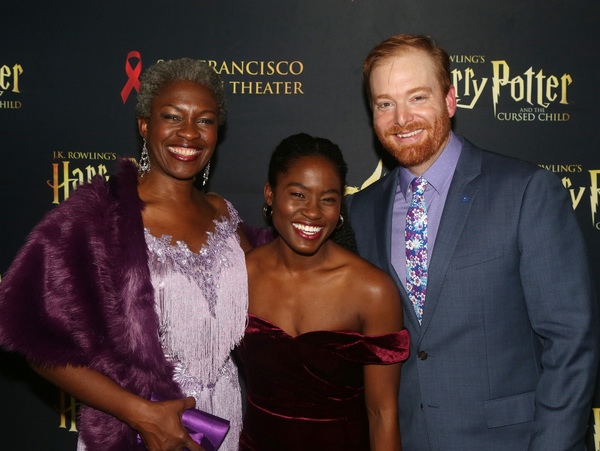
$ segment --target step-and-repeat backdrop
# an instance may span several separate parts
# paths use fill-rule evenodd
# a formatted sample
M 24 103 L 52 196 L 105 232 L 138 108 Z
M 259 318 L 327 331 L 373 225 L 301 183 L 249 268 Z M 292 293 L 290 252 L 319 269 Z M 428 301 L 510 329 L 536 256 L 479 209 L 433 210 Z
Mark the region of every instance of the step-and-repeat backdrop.
M 155 2 L 114 0 L 43 2 L 8 0 L 0 9 L 0 274 L 5 272 L 29 230 L 46 212 L 68 197 L 77 185 L 98 175 L 108 178 L 115 169 L 117 158 L 139 156 L 139 143 L 134 112 L 139 72 L 158 60 L 189 57 L 205 60 L 223 77 L 230 111 L 228 123 L 222 132 L 209 183 L 210 188 L 232 201 L 248 224 L 262 226 L 262 192 L 269 155 L 282 138 L 301 131 L 328 138 L 341 145 L 350 167 L 348 183 L 357 188 L 390 169 L 371 129 L 370 114 L 362 91 L 361 66 L 370 49 L 390 35 L 401 33 L 431 34 L 450 53 L 458 103 L 454 129 L 481 147 L 534 162 L 557 174 L 568 192 L 588 244 L 595 275 L 600 269 L 600 174 L 599 95 L 600 1 L 519 0 L 484 2 L 477 0 L 438 1 L 362 0 L 243 0 Z M 44 450 L 75 449 L 77 401 L 36 376 L 18 356 L 0 353 L 0 435 L 3 449 Z M 600 450 L 600 399 L 590 414 L 589 450 Z

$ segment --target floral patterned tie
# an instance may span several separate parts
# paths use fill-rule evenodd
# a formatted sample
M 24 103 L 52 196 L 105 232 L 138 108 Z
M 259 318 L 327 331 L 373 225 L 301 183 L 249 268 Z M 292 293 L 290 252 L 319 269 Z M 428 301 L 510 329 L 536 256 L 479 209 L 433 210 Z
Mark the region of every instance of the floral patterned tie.
M 418 319 L 421 324 L 426 293 L 427 283 L 427 265 L 428 261 L 427 248 L 427 212 L 424 197 L 424 193 L 427 181 L 420 177 L 416 177 L 411 183 L 413 194 L 412 201 L 407 213 L 405 233 L 406 259 L 406 268 L 407 272 L 406 285 L 407 294 L 412 303 Z

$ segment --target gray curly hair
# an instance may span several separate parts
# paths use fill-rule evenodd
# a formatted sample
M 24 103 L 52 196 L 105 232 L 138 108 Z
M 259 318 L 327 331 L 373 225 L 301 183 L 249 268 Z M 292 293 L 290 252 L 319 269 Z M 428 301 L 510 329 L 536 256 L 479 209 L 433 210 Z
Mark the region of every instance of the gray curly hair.
M 188 58 L 175 59 L 177 60 L 160 61 L 151 66 L 143 72 L 140 78 L 140 88 L 137 97 L 137 102 L 135 110 L 136 117 L 147 119 L 151 116 L 151 105 L 153 100 L 165 86 L 173 82 L 181 80 L 187 80 L 199 83 L 211 91 L 217 103 L 219 111 L 218 121 L 220 126 L 225 123 L 227 113 L 222 82 L 219 76 L 211 66 L 201 61 Z

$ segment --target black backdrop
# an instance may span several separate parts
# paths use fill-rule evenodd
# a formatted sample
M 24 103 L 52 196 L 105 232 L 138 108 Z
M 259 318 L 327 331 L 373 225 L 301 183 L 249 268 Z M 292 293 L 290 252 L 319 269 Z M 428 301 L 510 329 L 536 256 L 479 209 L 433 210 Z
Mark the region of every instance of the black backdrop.
M 252 0 L 181 0 L 177 2 L 96 0 L 51 2 L 11 0 L 0 6 L 0 196 L 1 202 L 0 273 L 5 272 L 31 227 L 80 183 L 99 173 L 109 177 L 119 156 L 138 157 L 139 147 L 134 116 L 136 71 L 157 61 L 187 56 L 210 61 L 224 79 L 230 112 L 227 126 L 222 132 L 209 187 L 232 201 L 248 224 L 263 225 L 260 213 L 268 156 L 282 138 L 301 131 L 328 138 L 341 145 L 350 167 L 348 183 L 357 188 L 374 175 L 382 152 L 373 133 L 361 83 L 361 62 L 372 47 L 394 33 L 432 34 L 452 57 L 459 106 L 453 128 L 481 147 L 535 162 L 558 174 L 569 193 L 588 244 L 595 276 L 600 269 L 600 167 L 598 127 L 598 33 L 600 1 L 516 0 L 489 2 L 458 0 L 453 2 L 382 0 Z M 76 440 L 72 419 L 74 400 L 36 377 L 18 357 L 0 353 L 0 433 L 4 449 L 69 449 Z M 593 428 L 600 427 L 600 408 L 590 415 L 589 449 L 600 450 L 600 435 L 595 437 Z

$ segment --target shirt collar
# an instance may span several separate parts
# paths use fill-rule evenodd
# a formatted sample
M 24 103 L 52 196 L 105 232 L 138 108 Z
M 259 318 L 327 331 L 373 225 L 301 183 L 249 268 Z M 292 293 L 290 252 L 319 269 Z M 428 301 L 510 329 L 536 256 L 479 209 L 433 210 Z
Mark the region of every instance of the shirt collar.
M 449 142 L 435 162 L 425 172 L 423 176 L 431 187 L 440 193 L 451 180 L 462 149 L 462 144 L 458 137 L 451 131 Z M 408 169 L 400 166 L 400 174 L 398 183 L 397 192 L 401 193 L 408 202 L 412 197 L 412 193 L 410 189 L 410 184 L 415 177 Z

